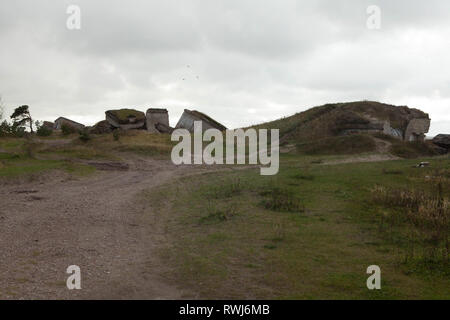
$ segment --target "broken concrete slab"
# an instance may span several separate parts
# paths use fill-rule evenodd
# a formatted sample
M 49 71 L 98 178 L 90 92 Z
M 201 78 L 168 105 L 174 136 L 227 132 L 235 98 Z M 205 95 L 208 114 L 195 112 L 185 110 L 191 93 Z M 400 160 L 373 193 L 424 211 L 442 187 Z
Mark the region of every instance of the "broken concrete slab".
M 447 149 L 447 152 L 450 148 L 450 134 L 439 134 L 432 139 L 432 142 L 439 147 Z
M 146 127 L 148 132 L 153 133 L 158 133 L 162 131 L 157 128 L 158 123 L 160 126 L 165 132 L 163 133 L 168 133 L 168 131 L 170 131 L 168 111 L 167 109 L 155 108 L 149 108 L 146 113 Z
M 124 108 L 126 109 L 111 110 L 105 111 L 106 120 L 109 124 L 115 128 L 120 128 L 124 130 L 137 129 L 142 129 L 145 127 L 146 119 L 145 114 L 140 111 L 132 109 L 128 109 Z
M 202 130 L 204 131 L 211 128 L 217 129 L 224 132 L 227 128 L 223 125 L 218 122 L 205 114 L 195 110 L 191 110 L 185 109 L 176 126 L 176 130 L 180 128 L 186 129 L 190 132 L 193 132 L 194 128 L 194 121 L 202 121 Z
M 62 126 L 65 125 L 72 127 L 78 130 L 81 130 L 85 128 L 86 127 L 82 124 L 77 122 L 63 117 L 59 117 L 54 121 L 54 125 L 53 129 L 56 130 L 61 130 Z

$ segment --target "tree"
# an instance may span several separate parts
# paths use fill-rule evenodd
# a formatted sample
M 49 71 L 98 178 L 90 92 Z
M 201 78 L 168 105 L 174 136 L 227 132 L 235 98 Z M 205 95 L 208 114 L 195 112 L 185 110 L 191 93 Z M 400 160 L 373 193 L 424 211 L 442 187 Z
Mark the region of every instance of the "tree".
M 3 103 L 2 96 L 0 96 L 0 120 L 2 120 L 4 112 L 4 107 Z
M 14 121 L 13 125 L 19 127 L 25 126 L 28 123 L 31 133 L 33 133 L 33 123 L 30 112 L 29 111 L 29 106 L 27 105 L 22 105 L 24 106 L 17 107 L 14 111 L 14 113 L 9 117 Z

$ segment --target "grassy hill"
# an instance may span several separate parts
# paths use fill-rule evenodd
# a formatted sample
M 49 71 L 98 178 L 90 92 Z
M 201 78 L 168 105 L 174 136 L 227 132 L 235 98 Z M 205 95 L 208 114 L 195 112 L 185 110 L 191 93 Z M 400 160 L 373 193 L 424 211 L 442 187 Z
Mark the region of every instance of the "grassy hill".
M 327 104 L 309 109 L 291 116 L 253 126 L 256 129 L 280 129 L 280 145 L 294 145 L 297 152 L 308 154 L 352 154 L 372 152 L 387 152 L 396 156 L 409 158 L 420 156 L 430 156 L 436 154 L 431 145 L 424 142 L 405 142 L 380 133 L 364 133 L 347 135 L 341 134 L 350 129 L 361 129 L 369 127 L 376 129 L 382 126 L 383 121 L 389 121 L 391 127 L 404 132 L 408 123 L 413 118 L 428 118 L 428 114 L 416 109 L 409 108 L 405 106 L 397 106 L 371 101 L 358 101 L 356 102 Z M 374 119 L 374 124 L 368 119 Z

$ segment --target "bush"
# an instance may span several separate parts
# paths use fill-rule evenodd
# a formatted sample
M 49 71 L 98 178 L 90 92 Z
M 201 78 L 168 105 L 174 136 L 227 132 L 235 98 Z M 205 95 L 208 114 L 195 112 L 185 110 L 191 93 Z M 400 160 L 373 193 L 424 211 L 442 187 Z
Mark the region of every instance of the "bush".
M 0 137 L 3 137 L 11 135 L 11 127 L 9 123 L 5 120 L 0 124 Z
M 16 124 L 12 124 L 10 127 L 11 132 L 10 130 L 12 136 L 21 138 L 25 136 L 26 132 L 25 131 L 25 127 Z
M 79 132 L 79 138 L 82 142 L 86 142 L 92 139 L 91 138 L 91 137 L 88 131 L 89 130 L 83 130 Z
M 61 128 L 63 135 L 67 135 L 79 132 L 80 131 L 76 128 L 68 124 L 64 123 L 65 124 L 62 124 Z
M 37 129 L 36 134 L 39 136 L 50 136 L 52 133 L 54 131 L 46 126 L 39 126 Z
M 208 214 L 200 219 L 199 221 L 201 224 L 205 224 L 219 222 L 223 222 L 231 219 L 237 215 L 238 213 L 236 204 L 232 203 L 228 204 L 226 207 L 222 208 L 217 207 L 217 205 L 211 202 L 208 202 L 207 212 Z
M 120 131 L 117 129 L 113 131 L 113 137 L 114 141 L 119 141 L 120 137 Z

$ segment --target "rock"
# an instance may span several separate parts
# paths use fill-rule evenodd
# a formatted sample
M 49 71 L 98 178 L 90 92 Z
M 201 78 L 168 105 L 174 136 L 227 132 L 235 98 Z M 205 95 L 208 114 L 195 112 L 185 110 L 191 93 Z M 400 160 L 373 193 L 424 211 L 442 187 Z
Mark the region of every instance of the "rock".
M 168 113 L 167 109 L 151 108 L 147 110 L 146 115 L 146 123 L 147 131 L 151 133 L 156 133 L 163 132 L 157 128 L 157 125 L 160 124 L 164 131 L 170 128 L 169 124 L 169 120 Z
M 144 129 L 146 122 L 146 118 L 143 112 L 131 109 L 122 109 L 118 110 L 109 110 L 105 112 L 106 117 L 106 121 L 115 128 L 120 128 L 124 130 L 137 129 Z
M 439 134 L 432 139 L 432 142 L 439 147 L 447 149 L 447 152 L 450 148 L 450 134 Z
M 90 128 L 89 132 L 93 134 L 107 134 L 112 132 L 112 127 L 108 121 L 104 120 L 102 120 L 96 124 L 91 128 Z

